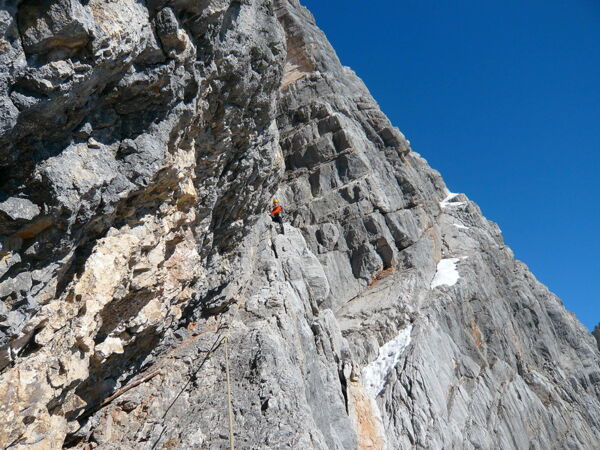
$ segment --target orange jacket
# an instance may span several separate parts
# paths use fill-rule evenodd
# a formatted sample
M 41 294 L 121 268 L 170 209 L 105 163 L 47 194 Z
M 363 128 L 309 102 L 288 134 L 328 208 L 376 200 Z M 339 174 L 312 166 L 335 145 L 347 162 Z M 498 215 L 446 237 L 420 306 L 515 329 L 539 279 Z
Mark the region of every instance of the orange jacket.
M 272 216 L 276 215 L 282 212 L 283 208 L 279 205 L 278 205 L 274 207 L 274 209 L 269 213 L 271 217 Z

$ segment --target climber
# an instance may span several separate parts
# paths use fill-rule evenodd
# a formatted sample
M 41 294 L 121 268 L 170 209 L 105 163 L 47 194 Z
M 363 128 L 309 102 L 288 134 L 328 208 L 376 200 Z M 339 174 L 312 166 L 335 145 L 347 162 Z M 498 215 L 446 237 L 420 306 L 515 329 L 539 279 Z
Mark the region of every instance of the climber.
M 273 208 L 271 212 L 269 214 L 271 217 L 272 221 L 277 223 L 280 225 L 281 229 L 281 233 L 284 234 L 283 213 L 283 209 L 279 203 L 279 200 L 275 199 L 273 201 Z

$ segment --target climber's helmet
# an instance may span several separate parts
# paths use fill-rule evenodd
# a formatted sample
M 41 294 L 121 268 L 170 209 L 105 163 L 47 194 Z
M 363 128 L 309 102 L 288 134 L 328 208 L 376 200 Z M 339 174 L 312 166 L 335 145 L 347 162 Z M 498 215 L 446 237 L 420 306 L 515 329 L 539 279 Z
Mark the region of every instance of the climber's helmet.
M 273 200 L 273 204 L 278 204 L 279 202 L 279 200 L 275 199 Z

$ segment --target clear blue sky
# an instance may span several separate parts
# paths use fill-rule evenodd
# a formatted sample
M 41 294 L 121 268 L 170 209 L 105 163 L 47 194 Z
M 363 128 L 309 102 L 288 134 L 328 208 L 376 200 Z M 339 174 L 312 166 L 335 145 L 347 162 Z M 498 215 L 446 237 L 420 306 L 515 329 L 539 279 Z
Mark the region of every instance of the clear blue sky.
M 541 281 L 562 298 L 566 306 L 590 329 L 600 321 L 600 7 L 600 0 L 395 0 L 300 0 L 309 8 L 337 51 L 342 63 L 353 68 L 365 82 L 384 111 L 411 141 L 412 147 L 441 172 L 452 191 L 465 193 L 480 205 L 485 215 L 500 225 L 507 243 Z

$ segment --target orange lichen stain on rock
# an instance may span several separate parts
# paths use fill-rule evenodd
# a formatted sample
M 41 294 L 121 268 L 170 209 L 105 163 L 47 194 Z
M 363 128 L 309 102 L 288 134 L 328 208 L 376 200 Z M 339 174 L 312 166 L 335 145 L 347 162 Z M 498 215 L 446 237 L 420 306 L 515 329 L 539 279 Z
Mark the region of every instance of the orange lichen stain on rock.
M 53 224 L 52 220 L 45 218 L 47 219 L 41 219 L 31 223 L 15 234 L 23 239 L 32 239 L 40 233 L 45 230 Z
M 381 450 L 385 448 L 384 431 L 375 400 L 370 398 L 360 383 L 356 382 L 351 382 L 349 386 L 349 407 L 351 416 L 358 438 L 358 446 L 359 450 Z
M 308 56 L 305 44 L 300 38 L 294 37 L 288 37 L 287 42 L 287 52 L 288 50 L 282 81 L 282 87 L 290 85 L 314 71 L 314 67 L 309 56 Z
M 386 269 L 383 269 L 376 272 L 374 276 L 369 285 L 369 287 L 371 287 L 375 285 L 380 281 L 386 277 L 392 274 L 396 271 L 396 268 L 392 266 Z
M 474 320 L 473 319 L 470 323 L 471 334 L 475 342 L 476 347 L 477 349 L 481 349 L 483 345 L 483 340 L 481 332 L 478 326 Z

